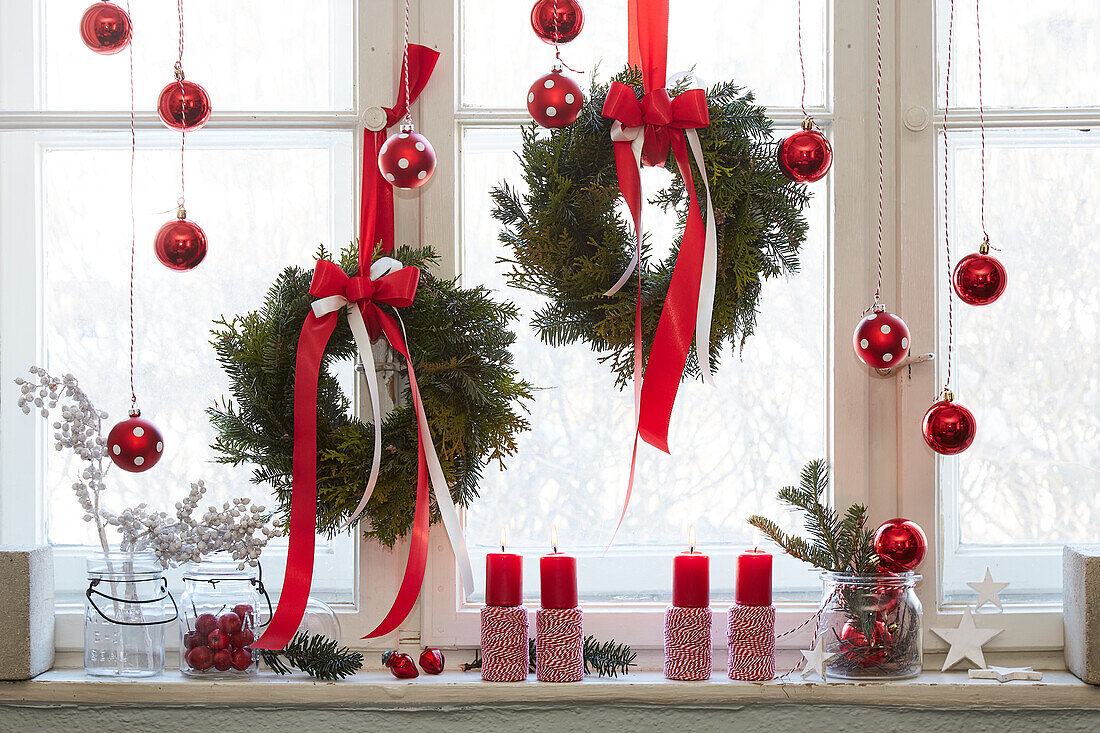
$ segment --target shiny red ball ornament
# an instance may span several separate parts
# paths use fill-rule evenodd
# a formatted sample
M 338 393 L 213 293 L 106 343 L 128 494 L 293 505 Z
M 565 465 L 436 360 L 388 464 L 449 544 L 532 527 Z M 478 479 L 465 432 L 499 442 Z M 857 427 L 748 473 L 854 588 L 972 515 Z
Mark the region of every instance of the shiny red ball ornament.
M 425 673 L 435 675 L 443 672 L 445 663 L 445 658 L 443 654 L 439 649 L 433 648 L 425 648 L 419 658 L 419 664 Z
M 387 651 L 382 656 L 382 663 L 389 668 L 391 672 L 396 678 L 403 679 L 411 679 L 419 676 L 419 673 L 411 657 L 407 654 L 394 651 Z
M 103 1 L 94 4 L 86 9 L 80 23 L 80 32 L 82 40 L 87 47 L 98 54 L 108 55 L 117 54 L 129 45 L 132 35 L 132 24 L 129 16 L 124 9 L 111 2 Z
M 886 311 L 882 305 L 876 305 L 874 309 L 861 320 L 853 334 L 853 343 L 856 355 L 865 365 L 878 369 L 889 368 L 898 364 L 904 359 L 910 348 L 910 333 L 908 327 L 900 317 Z
M 163 88 L 158 99 L 157 109 L 162 122 L 168 127 L 174 130 L 194 131 L 205 125 L 211 115 L 211 102 L 208 92 L 200 85 L 184 78 L 170 83 Z
M 840 636 L 842 654 L 846 658 L 862 667 L 872 667 L 883 662 L 886 657 L 886 646 L 893 641 L 884 621 L 880 619 L 876 619 L 873 624 L 870 641 L 862 629 L 852 620 L 847 621 L 841 631 Z
M 989 254 L 989 242 L 983 242 L 979 252 L 970 254 L 962 258 L 953 271 L 952 281 L 955 292 L 963 302 L 972 305 L 986 305 L 995 301 L 1002 295 L 1007 285 L 1007 271 L 1004 265 L 995 257 Z
M 904 572 L 912 570 L 919 566 L 927 553 L 927 538 L 920 526 L 915 522 L 902 518 L 896 518 L 886 521 L 876 530 L 873 541 L 874 549 L 880 560 L 879 569 L 891 572 Z
M 925 414 L 922 427 L 923 436 L 930 448 L 942 455 L 954 455 L 965 451 L 973 442 L 976 436 L 977 427 L 975 415 L 966 407 L 954 401 L 952 393 L 948 392 L 943 399 L 933 404 Z
M 527 98 L 527 107 L 533 119 L 540 125 L 547 128 L 563 128 L 575 122 L 582 110 L 584 98 L 580 86 L 571 78 L 561 73 L 560 69 L 556 69 L 536 80 L 529 90 Z
M 164 224 L 156 234 L 154 245 L 157 259 L 168 268 L 177 271 L 186 271 L 197 267 L 207 255 L 207 238 L 203 230 L 195 223 L 181 216 L 176 219 Z
M 118 423 L 110 430 L 107 440 L 108 454 L 113 462 L 123 470 L 136 473 L 145 471 L 153 467 L 161 458 L 163 451 L 163 437 L 157 428 L 149 421 L 140 417 L 140 410 L 131 410 L 129 419 Z
M 388 138 L 379 150 L 378 165 L 380 172 L 394 187 L 402 189 L 416 189 L 428 182 L 434 172 L 436 165 L 436 155 L 431 143 L 423 136 L 415 132 L 411 124 L 403 124 L 398 132 Z
M 833 155 L 830 143 L 821 132 L 813 128 L 812 123 L 808 120 L 803 123 L 803 128 L 783 139 L 777 147 L 776 157 L 779 168 L 792 181 L 803 183 L 818 181 L 826 175 L 831 167 Z
M 531 25 L 536 35 L 546 43 L 553 45 L 569 43 L 577 37 L 583 28 L 584 22 L 584 13 L 579 3 L 574 0 L 539 0 L 534 5 L 531 12 Z

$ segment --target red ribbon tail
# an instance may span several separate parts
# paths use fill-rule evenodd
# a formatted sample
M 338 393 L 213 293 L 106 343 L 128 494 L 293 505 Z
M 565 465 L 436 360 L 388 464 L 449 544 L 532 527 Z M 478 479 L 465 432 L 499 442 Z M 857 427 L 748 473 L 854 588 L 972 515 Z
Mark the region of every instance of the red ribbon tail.
M 317 496 L 317 398 L 319 370 L 326 345 L 335 327 L 337 318 L 335 312 L 318 319 L 311 311 L 305 319 L 299 339 L 296 361 L 294 404 L 293 482 L 291 498 L 288 554 L 282 589 L 276 610 L 265 631 L 252 647 L 259 649 L 281 650 L 290 642 L 301 623 L 307 603 L 312 581 L 316 532 Z

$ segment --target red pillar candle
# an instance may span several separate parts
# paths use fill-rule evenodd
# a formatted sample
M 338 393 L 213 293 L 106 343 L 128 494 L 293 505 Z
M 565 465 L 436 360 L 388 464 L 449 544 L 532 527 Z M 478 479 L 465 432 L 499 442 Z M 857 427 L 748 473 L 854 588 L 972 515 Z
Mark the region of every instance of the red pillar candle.
M 576 558 L 558 552 L 557 545 L 556 528 L 552 528 L 552 546 L 553 552 L 540 558 L 541 602 L 541 607 L 547 609 L 570 609 L 578 606 Z
M 743 606 L 770 606 L 772 602 L 772 556 L 766 552 L 755 548 L 739 555 L 737 563 L 736 592 L 736 603 Z
M 502 545 L 502 551 L 498 553 L 490 553 L 486 555 L 486 605 L 497 607 L 516 607 L 522 605 L 522 556 L 518 554 L 505 552 Z
M 694 526 L 689 531 L 689 550 L 674 557 L 673 568 L 673 606 L 683 608 L 705 608 L 710 606 L 709 583 L 709 556 L 695 551 Z

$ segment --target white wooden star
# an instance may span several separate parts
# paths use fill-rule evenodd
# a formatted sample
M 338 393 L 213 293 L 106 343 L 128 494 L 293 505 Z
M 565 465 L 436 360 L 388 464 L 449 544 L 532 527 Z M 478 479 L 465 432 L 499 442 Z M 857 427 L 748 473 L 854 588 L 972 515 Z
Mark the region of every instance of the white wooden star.
M 976 628 L 974 617 L 971 609 L 968 605 L 957 628 L 932 628 L 931 631 L 939 636 L 950 645 L 944 664 L 941 671 L 945 671 L 966 658 L 981 668 L 986 668 L 982 646 L 1003 631 L 1003 628 Z
M 1031 667 L 1010 668 L 1006 667 L 991 666 L 986 669 L 970 669 L 968 672 L 970 679 L 994 679 L 1001 683 L 1016 680 L 1042 680 L 1043 673 L 1035 670 Z
M 976 611 L 980 609 L 987 602 L 995 606 L 999 609 L 1003 611 L 1003 607 L 999 595 L 1009 584 L 1008 582 L 994 582 L 989 568 L 986 568 L 984 580 L 980 582 L 967 582 L 967 585 L 977 592 L 979 597 L 974 609 Z
M 801 678 L 806 679 L 812 674 L 817 674 L 823 682 L 827 681 L 826 676 L 826 663 L 835 656 L 835 654 L 825 652 L 825 646 L 823 637 L 818 637 L 815 642 L 811 650 L 802 650 L 801 653 L 804 658 L 805 665 L 801 673 Z

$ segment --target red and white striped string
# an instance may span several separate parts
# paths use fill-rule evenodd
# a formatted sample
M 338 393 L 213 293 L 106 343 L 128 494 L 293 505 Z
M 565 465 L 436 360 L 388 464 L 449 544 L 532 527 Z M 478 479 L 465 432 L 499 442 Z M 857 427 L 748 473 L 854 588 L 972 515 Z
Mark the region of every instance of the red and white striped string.
M 405 0 L 404 9 L 404 33 L 403 44 L 402 77 L 404 81 L 404 91 L 405 123 L 412 126 L 412 120 L 410 104 L 410 95 L 409 68 L 408 64 L 409 54 L 410 20 L 410 0 Z
M 481 676 L 484 681 L 507 682 L 525 680 L 529 671 L 529 615 L 527 609 L 521 606 L 515 607 L 505 607 L 483 606 L 481 610 L 481 651 L 482 661 Z
M 582 612 L 580 608 L 570 609 L 538 609 L 536 613 L 536 673 L 538 681 L 547 682 L 575 682 L 583 679 L 584 669 L 582 654 Z
M 802 9 L 801 0 L 797 1 L 797 42 L 799 62 L 801 77 L 801 109 L 804 119 L 811 119 L 806 109 L 806 74 L 803 53 L 802 20 Z
M 729 608 L 727 638 L 729 647 L 728 664 L 728 676 L 732 679 L 746 681 L 760 681 L 773 679 L 775 675 L 775 606 L 744 606 L 735 604 Z
M 948 332 L 945 381 L 941 394 L 950 392 L 952 372 L 952 361 L 954 332 L 952 270 L 949 216 L 949 152 L 948 137 L 953 51 L 953 35 L 955 15 L 955 0 L 949 0 L 949 14 L 947 36 L 947 53 L 945 73 L 945 93 L 943 135 L 943 212 L 947 289 L 948 317 L 947 322 Z
M 884 154 L 883 131 L 882 98 L 882 83 L 883 71 L 881 5 L 881 0 L 876 0 L 876 84 L 875 91 L 877 135 L 878 186 L 877 197 L 877 279 L 873 306 L 867 310 L 872 310 L 879 305 L 883 278 L 883 236 L 884 214 Z
M 665 658 L 664 665 L 665 678 L 673 680 L 704 680 L 709 678 L 712 670 L 711 631 L 713 614 L 710 608 L 691 608 L 674 606 L 667 608 L 665 616 L 664 641 Z
M 975 0 L 977 56 L 977 67 L 978 77 L 977 82 L 981 156 L 980 160 L 981 174 L 980 203 L 980 222 L 984 243 L 988 244 L 988 234 L 986 230 L 985 219 L 986 175 L 986 135 L 984 119 L 984 109 L 982 91 L 982 57 L 980 11 L 980 0 Z
M 133 41 L 131 35 L 131 41 L 128 45 L 130 98 L 130 158 L 129 181 L 131 240 L 129 283 L 129 376 L 131 395 L 131 411 L 135 411 L 137 402 L 135 386 L 135 275 L 136 240 L 135 189 L 136 146 L 135 88 L 134 77 L 134 60 Z M 126 1 L 126 11 L 132 23 L 132 12 L 129 0 Z
M 177 0 L 178 26 L 178 57 L 174 67 L 176 79 L 180 87 L 181 97 L 181 105 L 180 109 L 181 119 L 180 176 L 180 194 L 177 205 L 179 218 L 184 218 L 186 210 L 185 197 L 185 161 L 186 115 L 185 90 L 183 85 L 184 75 L 182 61 L 184 53 L 185 30 L 184 25 L 183 0 Z

